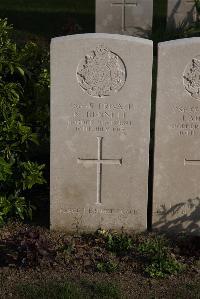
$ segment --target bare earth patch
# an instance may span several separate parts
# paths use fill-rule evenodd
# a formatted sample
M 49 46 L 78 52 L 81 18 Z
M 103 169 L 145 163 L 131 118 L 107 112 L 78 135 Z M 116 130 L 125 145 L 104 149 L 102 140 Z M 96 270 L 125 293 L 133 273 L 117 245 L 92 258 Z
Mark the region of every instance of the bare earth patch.
M 0 230 L 0 298 L 35 298 L 27 295 L 21 291 L 23 286 L 27 286 L 35 288 L 39 286 L 43 288 L 52 283 L 60 283 L 67 282 L 80 288 L 82 293 L 81 298 L 196 298 L 200 298 L 200 247 L 199 238 L 182 236 L 175 239 L 169 239 L 171 250 L 170 254 L 174 255 L 178 261 L 184 264 L 185 268 L 181 273 L 168 276 L 161 278 L 150 278 L 145 271 L 146 259 L 137 250 L 138 246 L 143 242 L 152 238 L 153 234 L 138 234 L 130 236 L 124 235 L 124 239 L 116 237 L 103 231 L 99 233 L 81 235 L 77 234 L 73 236 L 58 232 L 50 232 L 49 230 L 39 227 L 33 227 L 17 223 L 13 223 L 6 226 Z M 99 285 L 104 286 L 104 293 L 98 297 L 98 291 Z M 57 295 L 57 298 L 79 298 L 78 288 L 76 295 L 70 297 L 64 297 Z M 109 294 L 105 295 L 105 283 L 108 290 Z M 112 247 L 114 243 L 117 247 Z M 114 286 L 112 291 L 110 286 Z

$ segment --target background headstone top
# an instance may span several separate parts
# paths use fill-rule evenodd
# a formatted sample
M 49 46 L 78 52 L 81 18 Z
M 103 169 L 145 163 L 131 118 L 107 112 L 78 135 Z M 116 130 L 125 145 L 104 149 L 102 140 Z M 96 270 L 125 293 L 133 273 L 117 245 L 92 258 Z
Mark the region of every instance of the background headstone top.
M 144 37 L 148 37 L 151 32 L 152 27 L 153 11 L 153 0 L 96 0 L 96 32 L 119 33 L 119 34 L 132 35 Z
M 167 19 L 167 28 L 170 29 L 175 29 L 186 28 L 189 26 L 193 23 L 197 21 L 197 13 L 195 4 L 195 0 L 168 0 Z

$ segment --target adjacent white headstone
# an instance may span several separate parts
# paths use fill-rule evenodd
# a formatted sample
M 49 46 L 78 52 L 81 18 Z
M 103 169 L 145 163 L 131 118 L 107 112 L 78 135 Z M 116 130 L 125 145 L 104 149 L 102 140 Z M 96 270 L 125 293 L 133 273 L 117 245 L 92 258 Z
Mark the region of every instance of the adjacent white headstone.
M 167 28 L 172 30 L 173 29 L 187 28 L 189 26 L 197 20 L 197 15 L 195 3 L 195 0 L 168 0 L 168 4 L 167 21 Z
M 162 43 L 159 46 L 158 73 L 155 141 L 154 189 L 153 228 L 169 232 L 183 232 L 200 235 L 200 38 L 192 38 Z
M 153 10 L 153 0 L 96 0 L 96 32 L 105 33 L 115 33 L 128 35 L 135 36 L 147 37 L 151 32 L 152 28 Z
M 56 229 L 63 229 L 67 231 L 92 231 L 100 228 L 132 231 L 145 229 L 147 224 L 148 154 L 149 146 L 152 60 L 152 42 L 147 40 L 117 35 L 101 34 L 87 34 L 82 35 L 54 38 L 51 44 L 51 195 L 51 228 Z

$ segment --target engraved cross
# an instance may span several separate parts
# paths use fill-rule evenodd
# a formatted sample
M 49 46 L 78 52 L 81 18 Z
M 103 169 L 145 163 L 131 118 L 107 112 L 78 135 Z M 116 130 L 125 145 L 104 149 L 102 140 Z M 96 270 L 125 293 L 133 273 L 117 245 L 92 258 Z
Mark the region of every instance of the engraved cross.
M 122 32 L 125 32 L 126 30 L 126 7 L 135 6 L 139 5 L 138 4 L 137 2 L 131 2 L 133 3 L 127 2 L 125 1 L 127 0 L 120 0 L 123 2 L 119 3 L 115 3 L 117 2 L 111 3 L 111 6 L 121 6 L 122 10 Z
M 184 161 L 184 166 L 188 165 L 191 166 L 200 166 L 200 160 L 190 160 L 185 158 Z
M 122 159 L 103 159 L 102 156 L 102 145 L 103 137 L 97 137 L 98 145 L 98 158 L 96 159 L 83 159 L 79 158 L 77 159 L 77 163 L 81 164 L 90 165 L 92 164 L 97 165 L 97 199 L 96 203 L 99 204 L 103 203 L 102 202 L 101 198 L 102 180 L 102 165 L 122 165 Z

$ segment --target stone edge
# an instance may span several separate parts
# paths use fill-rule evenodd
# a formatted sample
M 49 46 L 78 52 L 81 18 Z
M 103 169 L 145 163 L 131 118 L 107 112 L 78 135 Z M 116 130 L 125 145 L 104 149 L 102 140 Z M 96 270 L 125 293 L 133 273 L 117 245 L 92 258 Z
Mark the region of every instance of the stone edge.
M 130 36 L 127 36 L 118 34 L 100 33 L 87 33 L 85 34 L 80 34 L 64 36 L 56 37 L 51 39 L 51 44 L 53 44 L 59 42 L 64 42 L 62 41 L 67 40 L 71 41 L 73 40 L 90 39 L 109 39 L 126 41 L 131 42 L 135 42 L 146 45 L 152 45 L 153 47 L 153 41 L 148 39 Z
M 189 38 L 185 38 L 176 40 L 167 41 L 159 43 L 158 44 L 158 49 L 165 47 L 165 48 L 170 47 L 175 47 L 181 45 L 179 46 L 186 44 L 186 43 L 189 44 L 200 43 L 200 37 L 193 37 Z

